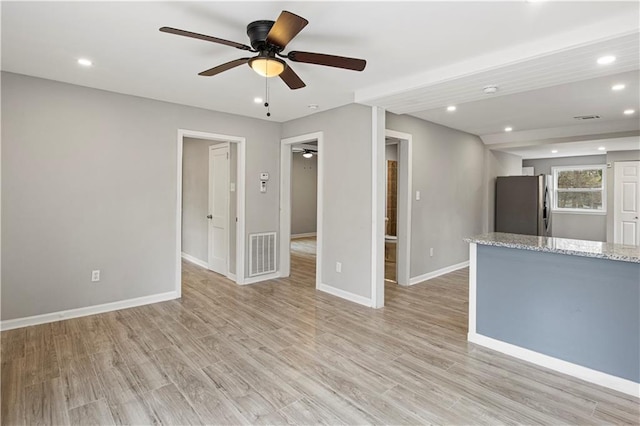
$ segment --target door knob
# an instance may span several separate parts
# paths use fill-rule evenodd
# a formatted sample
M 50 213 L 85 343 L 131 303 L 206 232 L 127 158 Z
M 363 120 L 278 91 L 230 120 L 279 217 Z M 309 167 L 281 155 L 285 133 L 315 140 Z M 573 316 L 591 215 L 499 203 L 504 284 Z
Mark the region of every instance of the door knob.
M 208 219 L 212 219 L 212 215 L 210 214 L 208 215 L 207 216 Z

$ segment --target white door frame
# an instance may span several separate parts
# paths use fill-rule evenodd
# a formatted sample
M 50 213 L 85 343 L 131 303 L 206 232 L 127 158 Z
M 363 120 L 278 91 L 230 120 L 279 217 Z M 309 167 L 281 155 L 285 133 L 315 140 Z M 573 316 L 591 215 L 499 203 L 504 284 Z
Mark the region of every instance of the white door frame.
M 390 137 L 398 140 L 398 184 L 397 195 L 398 199 L 397 228 L 397 257 L 396 261 L 397 269 L 397 275 L 396 280 L 399 285 L 410 286 L 410 263 L 411 229 L 412 191 L 412 134 L 385 129 L 385 138 Z
M 183 146 L 185 137 L 209 140 L 237 143 L 237 182 L 236 186 L 237 194 L 237 206 L 236 215 L 238 219 L 236 227 L 236 283 L 241 284 L 245 283 L 245 180 L 246 158 L 246 138 L 235 136 L 183 129 L 177 129 L 177 180 L 176 203 L 176 264 L 175 289 L 177 297 L 181 297 L 182 284 L 181 251 L 182 229 L 182 180 Z
M 384 155 L 387 137 L 398 139 L 398 162 L 399 166 L 398 183 L 397 258 L 397 281 L 399 285 L 408 286 L 410 283 L 411 214 L 412 208 L 412 134 L 385 129 L 383 138 L 379 142 L 377 134 L 372 136 L 373 142 L 372 152 L 378 155 L 372 155 L 373 179 L 372 194 L 377 195 L 381 198 L 386 194 L 385 187 L 387 183 L 384 178 L 386 174 L 386 163 Z M 384 236 L 385 200 L 374 197 L 372 202 L 374 213 L 373 218 L 382 218 L 380 223 L 373 219 L 372 250 L 372 263 L 371 267 L 372 277 L 372 307 L 379 308 L 384 306 Z M 377 108 L 372 108 L 373 129 L 377 129 Z M 375 143 L 382 143 L 381 147 L 376 146 Z
M 209 146 L 208 155 L 208 204 L 209 214 L 212 214 L 213 210 L 212 208 L 214 200 L 212 199 L 214 182 L 212 170 L 213 168 L 211 152 L 216 149 L 226 148 L 227 152 L 227 160 L 229 160 L 231 151 L 229 142 L 223 142 Z M 225 266 L 225 271 L 224 275 L 232 280 L 234 278 L 230 274 L 230 262 L 231 254 L 229 249 L 230 245 L 229 237 L 230 233 L 230 202 L 229 198 L 230 171 L 231 169 L 228 163 L 227 168 L 227 203 L 226 207 L 227 221 L 225 228 L 227 247 L 227 252 Z M 209 269 L 214 270 L 211 268 L 212 250 L 212 245 L 213 241 L 211 228 L 212 224 L 212 220 L 209 220 L 208 225 L 208 236 L 207 240 L 208 246 L 208 253 L 207 258 L 209 265 Z
M 322 231 L 323 191 L 324 158 L 323 151 L 324 137 L 323 132 L 316 132 L 287 138 L 281 140 L 280 179 L 280 277 L 286 277 L 290 276 L 290 251 L 291 229 L 291 192 L 292 146 L 294 144 L 317 141 L 318 150 L 317 175 L 317 232 L 316 261 L 316 289 L 323 283 L 321 278 L 322 262 L 322 248 L 323 236 Z
M 613 163 L 614 178 L 613 183 L 614 198 L 613 209 L 613 243 L 622 244 L 622 234 L 623 230 L 619 227 L 618 223 L 620 214 L 622 199 L 622 195 L 619 189 L 619 185 L 621 177 L 621 170 L 625 163 L 640 163 L 640 161 L 617 161 Z M 640 227 L 640 223 L 635 225 Z

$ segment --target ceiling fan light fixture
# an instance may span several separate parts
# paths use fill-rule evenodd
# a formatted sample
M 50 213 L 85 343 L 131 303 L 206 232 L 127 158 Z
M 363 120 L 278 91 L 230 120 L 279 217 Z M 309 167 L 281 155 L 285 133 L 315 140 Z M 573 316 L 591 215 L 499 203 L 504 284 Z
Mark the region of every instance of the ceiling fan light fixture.
M 286 67 L 286 63 L 282 60 L 278 58 L 272 57 L 267 57 L 262 55 L 249 60 L 249 64 L 252 69 L 258 74 L 264 77 L 275 77 L 280 75 L 284 71 Z

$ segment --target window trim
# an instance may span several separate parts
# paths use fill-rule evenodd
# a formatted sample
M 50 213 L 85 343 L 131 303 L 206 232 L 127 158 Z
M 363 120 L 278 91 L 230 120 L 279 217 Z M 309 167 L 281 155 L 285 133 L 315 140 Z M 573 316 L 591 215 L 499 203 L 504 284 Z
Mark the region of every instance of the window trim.
M 607 204 L 606 206 L 607 196 L 606 172 L 607 166 L 604 164 L 599 164 L 595 165 L 556 166 L 551 168 L 553 179 L 553 195 L 552 212 L 563 213 L 571 213 L 584 214 L 601 215 L 606 214 L 607 210 Z M 590 189 L 562 190 L 558 191 L 558 173 L 566 171 L 598 170 L 598 169 L 602 171 L 602 176 L 601 189 Z M 557 206 L 558 196 L 558 192 L 602 192 L 602 209 L 593 210 L 576 208 L 560 208 Z

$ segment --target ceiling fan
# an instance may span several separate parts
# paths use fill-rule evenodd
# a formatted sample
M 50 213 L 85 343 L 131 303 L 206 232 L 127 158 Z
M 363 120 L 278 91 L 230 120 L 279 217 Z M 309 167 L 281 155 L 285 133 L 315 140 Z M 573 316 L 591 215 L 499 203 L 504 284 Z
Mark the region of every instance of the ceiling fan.
M 206 35 L 169 27 L 160 28 L 161 32 L 184 36 L 221 44 L 258 54 L 257 56 L 240 58 L 217 66 L 199 73 L 202 76 L 213 76 L 246 63 L 258 74 L 265 77 L 272 77 L 279 76 L 290 89 L 297 89 L 307 86 L 282 58 L 295 62 L 314 64 L 359 71 L 363 71 L 366 65 L 366 61 L 361 59 L 309 52 L 291 51 L 286 54 L 282 53 L 286 46 L 308 23 L 306 19 L 287 11 L 282 11 L 280 15 L 276 21 L 262 20 L 252 22 L 246 27 L 251 46 Z
M 311 158 L 318 153 L 317 148 L 312 148 L 305 145 L 300 147 L 294 146 L 292 148 L 292 152 L 297 153 L 302 153 L 302 156 L 306 158 Z

